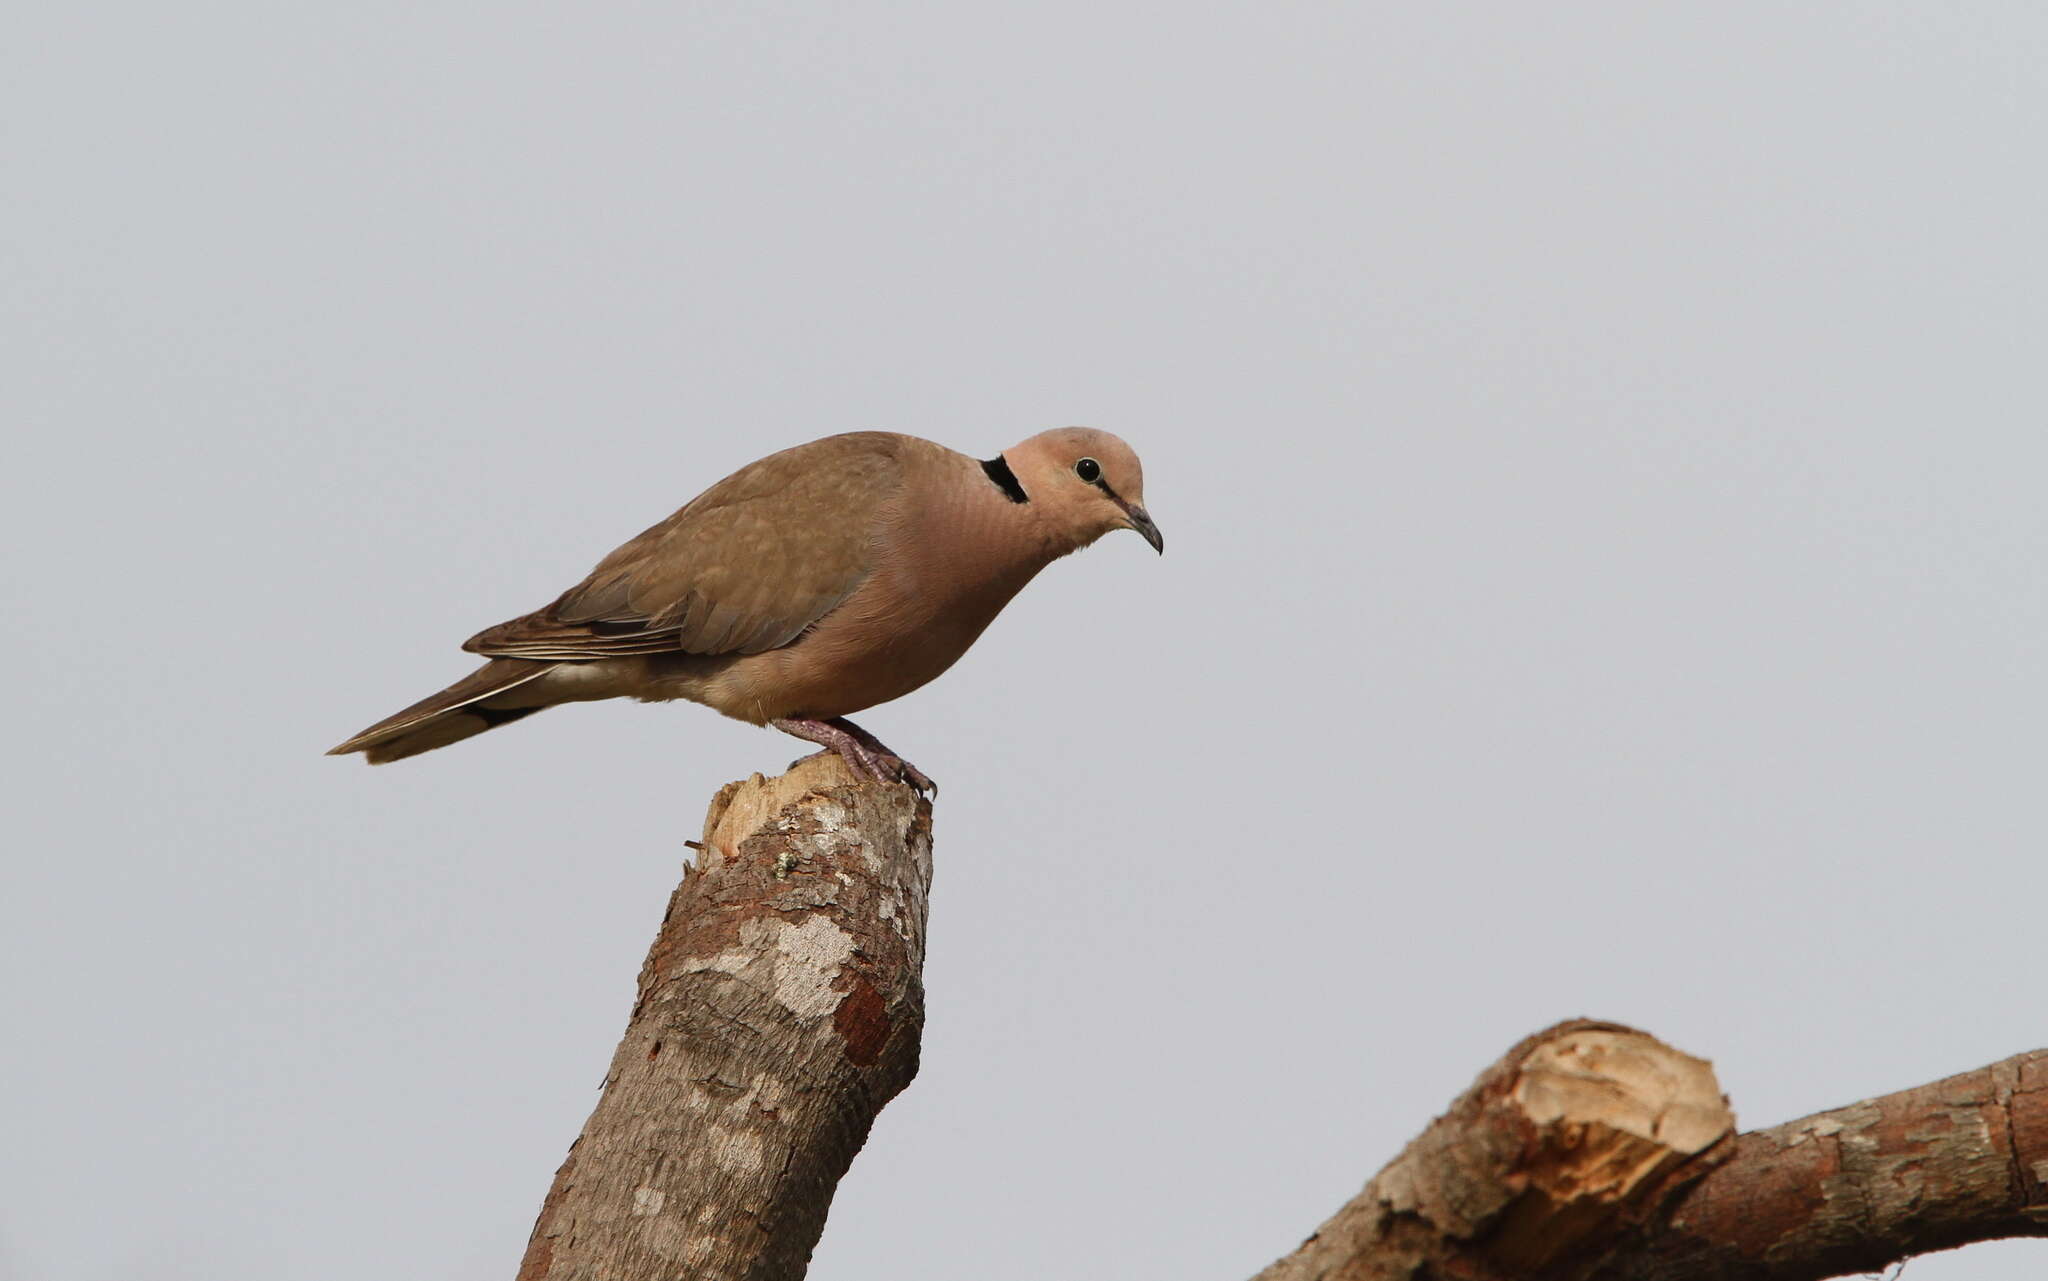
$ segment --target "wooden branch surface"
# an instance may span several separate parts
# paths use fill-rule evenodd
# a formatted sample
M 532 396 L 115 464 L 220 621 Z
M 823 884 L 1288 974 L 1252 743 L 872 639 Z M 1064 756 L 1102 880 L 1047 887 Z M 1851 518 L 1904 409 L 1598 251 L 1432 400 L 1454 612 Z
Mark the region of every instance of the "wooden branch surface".
M 1659 1231 L 1597 1274 L 1602 1279 L 1656 1281 L 1727 1278 L 1785 1281 L 1875 1272 L 1910 1256 L 1992 1239 L 2048 1236 L 2048 1050 L 2037 1050 L 1941 1080 L 1740 1136 L 1729 1159 L 1699 1181 Z
M 700 1277 L 787 1281 L 802 1277 L 836 1187 L 881 1109 L 916 1073 L 923 1016 L 922 969 L 931 867 L 931 805 L 909 788 L 858 782 L 836 756 L 800 761 L 784 776 L 728 784 L 709 807 L 702 851 L 675 892 L 640 977 L 638 997 L 597 1106 L 547 1194 L 517 1281 Z
M 1556 1026 L 1517 1045 L 1296 1251 L 1260 1273 L 1256 1281 L 1388 1281 L 1426 1277 L 1495 1281 L 1785 1281 L 1872 1271 L 1900 1258 L 1981 1240 L 2048 1235 L 2048 1050 L 2019 1055 L 1986 1068 L 1739 1137 L 1710 1066 L 1631 1028 L 1582 1020 Z

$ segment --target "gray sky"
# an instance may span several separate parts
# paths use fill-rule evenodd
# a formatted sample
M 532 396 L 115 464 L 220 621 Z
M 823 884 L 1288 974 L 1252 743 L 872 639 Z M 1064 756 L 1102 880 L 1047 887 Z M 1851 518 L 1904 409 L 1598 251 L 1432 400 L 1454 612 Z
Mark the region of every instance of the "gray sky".
M 2047 507 L 2048 9 L 1931 4 L 608 5 L 38 5 L 15 14 L 0 65 L 0 349 L 14 442 L 7 477 L 9 739 L 0 1258 L 4 1281 L 507 1279 L 552 1173 L 594 1099 L 648 941 L 711 792 L 802 747 L 687 705 L 578 707 L 374 772 L 321 750 L 465 671 L 464 636 L 551 599 L 607 550 L 746 460 L 831 431 L 890 427 L 986 456 L 1049 425 L 1107 426 L 1139 447 L 1169 556 L 1122 535 L 1048 571 L 940 683 L 862 719 L 942 781 L 923 1076 L 887 1111 L 839 1195 L 814 1277 L 1242 1278 L 1301 1238 L 1515 1039 L 1562 1016 L 1629 1020 L 1714 1061 L 1745 1125 L 1769 1124 L 2040 1046 Z M 2024 1242 L 1916 1263 L 1913 1281 L 2039 1276 L 2045 1247 Z

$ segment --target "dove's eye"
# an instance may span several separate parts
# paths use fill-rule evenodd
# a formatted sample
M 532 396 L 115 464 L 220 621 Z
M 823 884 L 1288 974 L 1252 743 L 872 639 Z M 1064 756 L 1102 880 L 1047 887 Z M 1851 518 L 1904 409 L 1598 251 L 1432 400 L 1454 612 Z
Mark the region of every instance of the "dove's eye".
M 1093 484 L 1101 477 L 1101 467 L 1097 460 L 1089 457 L 1084 457 L 1076 462 L 1074 466 L 1075 473 L 1082 481 Z

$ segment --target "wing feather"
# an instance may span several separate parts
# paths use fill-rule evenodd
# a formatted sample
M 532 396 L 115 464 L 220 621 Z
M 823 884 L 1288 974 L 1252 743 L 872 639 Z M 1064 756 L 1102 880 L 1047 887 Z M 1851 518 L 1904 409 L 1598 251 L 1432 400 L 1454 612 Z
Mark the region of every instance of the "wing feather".
M 491 656 L 566 661 L 673 652 L 707 655 L 763 652 L 788 644 L 854 593 L 872 570 L 876 522 L 901 483 L 903 468 L 897 436 L 870 432 L 830 437 L 763 458 L 733 474 L 605 558 L 588 578 L 544 609 L 478 633 L 463 648 Z

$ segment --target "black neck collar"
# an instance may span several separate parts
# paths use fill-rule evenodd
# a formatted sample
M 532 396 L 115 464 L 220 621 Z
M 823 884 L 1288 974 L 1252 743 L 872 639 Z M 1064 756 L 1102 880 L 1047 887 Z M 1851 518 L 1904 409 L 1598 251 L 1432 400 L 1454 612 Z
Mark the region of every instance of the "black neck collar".
M 1003 457 L 999 455 L 992 460 L 982 461 L 980 465 L 987 476 L 1004 494 L 1011 502 L 1020 504 L 1030 501 L 1028 495 Z

